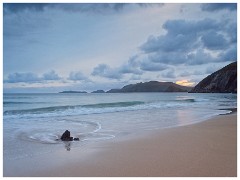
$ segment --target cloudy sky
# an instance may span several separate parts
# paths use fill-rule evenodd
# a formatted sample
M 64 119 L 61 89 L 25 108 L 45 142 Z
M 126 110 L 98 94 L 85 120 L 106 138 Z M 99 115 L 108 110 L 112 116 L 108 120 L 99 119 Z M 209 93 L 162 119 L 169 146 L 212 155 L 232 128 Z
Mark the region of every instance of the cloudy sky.
M 25 4 L 3 3 L 3 84 L 4 92 L 56 92 L 66 90 L 92 91 L 99 89 L 108 90 L 112 88 L 120 88 L 128 84 L 153 80 L 162 81 L 169 81 L 190 86 L 194 86 L 206 76 L 232 62 L 237 60 L 237 4 L 178 4 L 174 3 L 168 4 L 75 4 L 64 4 L 60 3 L 48 4 Z

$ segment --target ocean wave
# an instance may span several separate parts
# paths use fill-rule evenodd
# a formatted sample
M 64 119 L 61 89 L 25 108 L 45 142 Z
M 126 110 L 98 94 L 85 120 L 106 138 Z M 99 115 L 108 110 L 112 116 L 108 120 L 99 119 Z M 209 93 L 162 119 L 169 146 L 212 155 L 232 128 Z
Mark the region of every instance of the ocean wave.
M 189 99 L 179 99 L 173 101 L 180 102 L 197 102 L 197 100 L 191 98 Z
M 2 103 L 4 104 L 2 105 L 11 105 L 12 103 L 12 105 L 25 104 L 34 104 L 30 102 L 16 102 L 6 101 Z
M 10 110 L 4 111 L 4 115 L 10 115 L 27 114 L 38 114 L 49 113 L 53 113 L 67 111 L 81 110 L 81 109 L 86 111 L 92 109 L 97 110 L 95 109 L 113 108 L 122 108 L 144 104 L 144 102 L 140 101 L 131 101 L 127 102 L 123 102 L 105 103 L 92 104 L 84 105 L 64 106 L 55 106 L 39 108 L 30 109 L 18 110 Z

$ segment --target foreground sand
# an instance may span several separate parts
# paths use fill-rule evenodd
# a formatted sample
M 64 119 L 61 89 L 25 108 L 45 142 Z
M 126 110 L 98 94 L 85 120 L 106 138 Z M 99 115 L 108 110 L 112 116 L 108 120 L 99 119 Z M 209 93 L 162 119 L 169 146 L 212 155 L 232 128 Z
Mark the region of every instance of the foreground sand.
M 171 177 L 200 176 L 204 177 L 209 176 L 225 176 L 230 177 L 237 176 L 237 114 L 232 114 L 230 115 L 221 115 L 211 120 L 192 125 L 162 130 L 156 132 L 143 135 L 141 137 L 135 138 L 125 141 L 114 141 L 114 142 L 96 145 L 95 149 L 100 149 L 100 151 L 95 153 L 89 160 L 68 163 L 59 167 L 42 172 L 35 173 L 34 176 L 88 176 L 92 177 L 99 176 L 114 177 L 122 176 L 151 177 L 156 176 L 161 177 L 166 176 Z

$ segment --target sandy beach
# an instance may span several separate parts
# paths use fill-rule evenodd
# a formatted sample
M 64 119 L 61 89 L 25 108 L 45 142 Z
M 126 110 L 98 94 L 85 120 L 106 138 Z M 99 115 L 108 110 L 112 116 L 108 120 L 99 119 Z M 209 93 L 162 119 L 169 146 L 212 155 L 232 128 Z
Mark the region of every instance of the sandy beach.
M 144 134 L 139 137 L 134 137 L 129 140 L 120 141 L 116 141 L 109 143 L 94 145 L 93 149 L 98 151 L 91 154 L 89 158 L 82 159 L 75 158 L 75 160 L 59 166 L 55 168 L 48 168 L 48 170 L 40 171 L 28 174 L 31 176 L 55 176 L 106 177 L 233 177 L 237 176 L 237 113 L 227 115 L 220 115 L 210 120 L 196 124 L 180 127 L 166 129 Z

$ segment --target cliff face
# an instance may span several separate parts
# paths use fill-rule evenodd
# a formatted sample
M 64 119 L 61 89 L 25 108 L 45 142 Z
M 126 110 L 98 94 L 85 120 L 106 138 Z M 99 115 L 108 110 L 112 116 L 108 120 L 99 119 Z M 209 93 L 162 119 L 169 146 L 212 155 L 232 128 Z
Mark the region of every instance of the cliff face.
M 135 92 L 186 92 L 190 91 L 191 87 L 187 87 L 178 85 L 171 82 L 167 82 L 149 81 L 151 82 L 140 83 L 127 85 L 125 86 L 121 89 L 113 89 L 107 92 L 110 93 L 118 93 Z
M 233 62 L 235 63 L 232 63 L 219 70 L 208 76 L 196 85 L 190 92 L 193 93 L 237 93 L 237 62 Z

